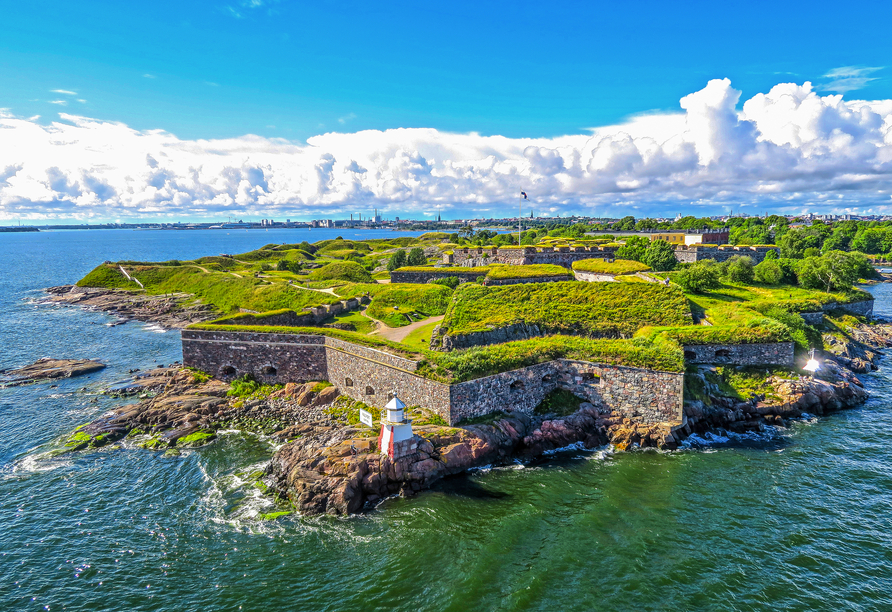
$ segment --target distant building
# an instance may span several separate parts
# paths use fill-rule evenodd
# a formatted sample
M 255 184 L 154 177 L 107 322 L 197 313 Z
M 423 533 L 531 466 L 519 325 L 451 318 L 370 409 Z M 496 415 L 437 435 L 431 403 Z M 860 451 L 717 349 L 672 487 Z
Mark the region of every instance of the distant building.
M 729 240 L 729 232 L 726 228 L 721 230 L 673 231 L 656 232 L 647 234 L 651 241 L 661 240 L 674 245 L 717 244 L 727 244 Z

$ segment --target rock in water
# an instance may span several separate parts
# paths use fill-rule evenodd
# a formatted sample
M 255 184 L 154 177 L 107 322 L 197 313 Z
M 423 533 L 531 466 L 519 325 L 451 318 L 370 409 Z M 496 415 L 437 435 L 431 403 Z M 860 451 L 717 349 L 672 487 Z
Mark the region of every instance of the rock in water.
M 50 379 L 69 378 L 91 373 L 107 367 L 104 363 L 94 360 L 62 359 L 42 358 L 34 363 L 19 369 L 0 371 L 0 386 L 12 386 Z

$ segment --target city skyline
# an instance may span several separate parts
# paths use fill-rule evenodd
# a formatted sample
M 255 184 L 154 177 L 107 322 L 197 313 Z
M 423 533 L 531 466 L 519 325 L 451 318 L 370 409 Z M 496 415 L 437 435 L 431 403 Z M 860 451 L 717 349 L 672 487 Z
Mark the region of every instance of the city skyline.
M 240 0 L 145 6 L 68 5 L 53 1 L 39 7 L 22 5 L 7 12 L 0 87 L 0 223 L 23 221 L 211 220 L 231 215 L 307 219 L 345 216 L 378 208 L 387 217 L 500 217 L 524 190 L 536 215 L 640 216 L 705 215 L 720 210 L 873 214 L 892 212 L 892 89 L 885 64 L 890 45 L 881 31 L 890 7 L 877 5 L 869 21 L 856 14 L 800 10 L 803 6 L 750 4 L 745 12 L 698 2 L 683 12 L 662 4 L 623 6 L 463 3 L 374 7 L 353 3 L 306 5 L 285 0 Z M 833 31 L 833 45 L 814 33 Z

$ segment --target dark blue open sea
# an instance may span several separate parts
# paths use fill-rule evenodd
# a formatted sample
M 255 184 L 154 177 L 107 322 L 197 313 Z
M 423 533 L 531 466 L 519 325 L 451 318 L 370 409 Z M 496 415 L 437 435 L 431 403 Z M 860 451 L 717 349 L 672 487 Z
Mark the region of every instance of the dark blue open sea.
M 542 463 L 475 471 L 410 500 L 392 499 L 368 515 L 347 519 L 290 517 L 262 524 L 252 518 L 265 503 L 236 474 L 247 466 L 262 465 L 274 449 L 267 440 L 233 431 L 210 446 L 172 459 L 132 447 L 51 457 L 54 440 L 120 402 L 97 393 L 103 385 L 125 378 L 127 371 L 181 359 L 179 335 L 136 322 L 108 328 L 106 315 L 36 304 L 43 287 L 75 282 L 102 260 L 166 260 L 245 251 L 273 242 L 394 235 L 388 232 L 306 230 L 165 232 L 161 231 L 92 230 L 0 235 L 0 368 L 24 365 L 44 356 L 99 358 L 110 364 L 103 372 L 69 381 L 0 390 L 0 610 L 190 610 L 425 610 L 466 612 L 482 610 L 892 610 L 892 366 L 864 377 L 873 397 L 860 409 L 799 423 L 760 437 L 718 437 L 704 448 L 667 453 L 572 452 Z M 892 314 L 892 285 L 874 287 L 878 311 Z

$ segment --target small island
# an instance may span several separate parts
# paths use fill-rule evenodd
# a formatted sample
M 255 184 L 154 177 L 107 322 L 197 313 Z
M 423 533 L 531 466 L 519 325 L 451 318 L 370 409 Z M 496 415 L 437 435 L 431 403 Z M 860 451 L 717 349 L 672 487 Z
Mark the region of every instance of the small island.
M 881 349 L 892 342 L 892 330 L 874 319 L 872 295 L 856 287 L 859 280 L 880 278 L 863 254 L 834 251 L 796 260 L 781 257 L 777 246 L 675 245 L 659 238 L 591 236 L 562 229 L 524 234 L 525 245 L 483 242 L 493 235 L 430 233 L 417 237 L 270 244 L 249 253 L 213 255 L 190 261 L 104 262 L 74 286 L 49 288 L 53 300 L 109 312 L 123 322 L 134 319 L 182 329 L 183 365 L 158 369 L 112 391 L 124 395 L 141 394 L 145 398 L 77 429 L 66 443 L 69 449 L 87 449 L 129 438 L 145 448 L 176 455 L 178 449 L 211 443 L 221 427 L 262 431 L 284 442 L 265 470 L 250 477 L 287 512 L 351 514 L 394 494 L 414 494 L 443 477 L 475 467 L 536 457 L 569 446 L 673 450 L 692 434 L 717 429 L 756 431 L 794 419 L 859 405 L 868 396 L 856 374 L 873 370 Z M 381 446 L 385 428 L 411 424 L 409 437 Z

